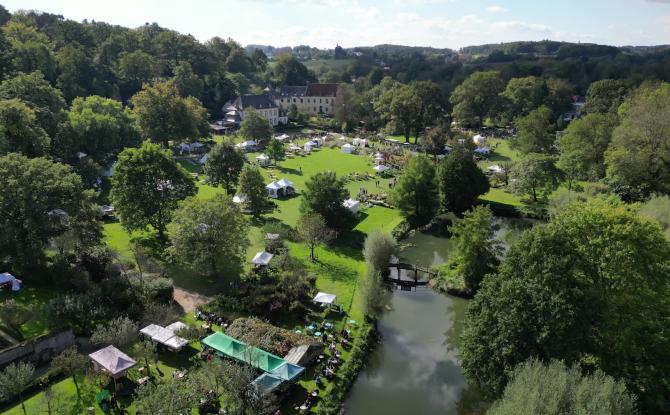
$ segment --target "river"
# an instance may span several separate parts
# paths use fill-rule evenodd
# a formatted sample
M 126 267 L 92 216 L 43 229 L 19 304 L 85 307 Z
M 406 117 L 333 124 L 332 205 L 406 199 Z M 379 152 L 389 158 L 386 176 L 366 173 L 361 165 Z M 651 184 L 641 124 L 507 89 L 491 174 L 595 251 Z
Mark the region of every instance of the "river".
M 409 292 L 395 290 L 390 301 L 390 310 L 380 320 L 378 326 L 383 340 L 370 356 L 366 366 L 357 379 L 345 404 L 345 414 L 350 415 L 380 414 L 385 415 L 431 415 L 470 414 L 482 412 L 482 403 L 479 393 L 468 386 L 458 362 L 457 340 L 462 328 L 467 300 L 437 293 L 428 287 Z M 452 249 L 452 242 L 448 239 L 417 232 L 414 236 L 403 242 L 400 256 L 402 260 L 419 265 L 432 265 L 442 263 L 447 260 Z M 500 228 L 497 235 L 505 247 L 527 225 L 513 220 L 495 219 Z

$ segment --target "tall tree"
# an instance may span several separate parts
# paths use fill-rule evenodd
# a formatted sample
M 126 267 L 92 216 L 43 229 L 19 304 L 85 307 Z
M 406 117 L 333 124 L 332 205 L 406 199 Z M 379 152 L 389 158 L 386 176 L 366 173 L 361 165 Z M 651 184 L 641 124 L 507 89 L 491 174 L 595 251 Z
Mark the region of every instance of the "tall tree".
M 275 63 L 272 67 L 272 70 L 275 77 L 280 85 L 304 85 L 311 81 L 315 81 L 314 77 L 305 66 L 300 62 L 291 54 L 282 54 L 277 58 Z
M 202 98 L 204 83 L 193 70 L 190 63 L 183 61 L 174 69 L 174 74 L 173 81 L 181 96 L 186 97 L 191 96 L 198 99 Z
M 237 205 L 233 202 L 231 197 L 226 195 L 217 195 L 211 199 L 203 200 L 193 197 L 187 199 L 180 203 L 179 209 L 173 214 L 173 220 L 168 227 L 171 244 L 169 252 L 174 261 L 182 263 L 209 276 L 215 276 L 225 270 L 240 270 L 249 244 L 247 236 L 248 224 Z
M 463 148 L 455 148 L 439 165 L 437 169 L 437 181 L 439 189 L 441 207 L 446 211 L 450 211 L 459 214 L 473 206 L 479 196 L 488 192 L 490 186 L 487 178 L 480 168 L 476 164 L 471 153 Z
M 215 185 L 222 185 L 227 192 L 231 192 L 237 182 L 245 162 L 245 157 L 232 143 L 225 141 L 215 145 L 209 153 L 204 167 L 204 171 L 207 176 L 209 182 Z
M 81 178 L 66 165 L 55 163 L 43 158 L 30 159 L 18 154 L 11 154 L 0 158 L 0 200 L 0 226 L 3 230 L 0 240 L 0 257 L 10 262 L 20 271 L 29 270 L 44 263 L 46 246 L 54 238 L 69 232 L 75 236 L 75 250 L 80 251 L 85 247 L 96 245 L 101 237 L 101 230 L 97 219 L 98 211 L 93 199 L 93 194 L 83 190 Z
M 450 101 L 453 106 L 453 118 L 459 122 L 466 126 L 481 126 L 487 118 L 495 116 L 500 105 L 500 99 L 499 94 L 504 90 L 505 86 L 499 72 L 493 71 L 479 71 L 472 74 L 451 93 Z
M 548 91 L 545 82 L 542 78 L 533 76 L 521 78 L 512 78 L 508 83 L 505 89 L 500 95 L 505 98 L 508 109 L 510 119 L 527 115 L 532 111 L 542 105 L 548 95 Z
M 554 158 L 546 155 L 534 153 L 530 153 L 514 164 L 510 172 L 510 179 L 512 191 L 518 195 L 530 195 L 534 202 L 538 201 L 538 196 L 545 197 L 551 192 L 557 188 L 560 182 L 560 171 L 556 168 Z
M 318 245 L 326 243 L 334 237 L 332 230 L 328 228 L 324 219 L 319 213 L 306 213 L 301 216 L 297 225 L 297 230 L 300 237 L 310 250 L 310 259 L 313 263 L 315 261 L 314 250 Z
M 439 125 L 428 129 L 421 142 L 423 148 L 426 153 L 433 155 L 434 159 L 437 159 L 437 156 L 444 153 L 446 144 L 450 134 L 449 128 L 443 125 Z
M 335 173 L 331 171 L 324 171 L 315 174 L 306 181 L 302 199 L 301 210 L 303 214 L 311 212 L 319 213 L 324 219 L 328 227 L 338 229 L 345 228 L 350 225 L 351 214 L 348 209 L 343 206 L 343 202 L 349 197 L 349 193 L 346 188 L 344 179 L 338 179 Z
M 393 121 L 397 130 L 402 132 L 405 137 L 406 142 L 409 142 L 409 138 L 413 129 L 416 124 L 416 120 L 421 117 L 422 102 L 416 90 L 410 86 L 399 83 L 395 83 L 392 87 L 384 91 L 374 105 L 377 112 L 388 122 Z
M 605 171 L 605 152 L 611 140 L 612 134 L 617 122 L 616 116 L 610 114 L 590 113 L 583 117 L 573 121 L 569 124 L 563 135 L 558 140 L 560 155 L 558 162 L 558 167 L 567 172 L 574 171 L 577 179 L 596 181 L 604 177 Z
M 619 107 L 628 92 L 628 89 L 625 82 L 621 80 L 609 79 L 603 79 L 594 82 L 589 86 L 586 97 L 586 104 L 582 111 L 588 114 L 593 113 L 612 114 L 616 114 Z
M 432 220 L 438 209 L 439 205 L 439 200 L 438 189 L 435 170 L 429 159 L 425 156 L 419 155 L 411 158 L 407 164 L 394 189 L 391 195 L 391 200 L 398 208 L 406 219 L 414 226 L 419 226 L 427 223 Z
M 551 110 L 546 106 L 542 106 L 532 111 L 528 115 L 517 118 L 514 122 L 517 132 L 517 137 L 513 140 L 512 145 L 523 153 L 549 153 L 553 151 L 553 146 L 556 139 L 555 135 L 556 125 L 553 119 Z
M 5 154 L 9 152 L 19 152 L 24 154 L 29 157 L 39 157 L 47 154 L 49 148 L 50 140 L 46 132 L 42 129 L 37 120 L 35 111 L 29 107 L 23 102 L 16 99 L 0 101 L 0 154 Z
M 207 112 L 200 104 L 200 102 L 192 97 L 182 98 L 172 80 L 164 82 L 157 82 L 151 85 L 146 84 L 140 92 L 133 96 L 131 100 L 139 129 L 143 138 L 158 142 L 167 148 L 170 140 L 175 141 L 193 140 L 208 134 L 209 128 L 207 121 Z
M 25 390 L 31 383 L 35 368 L 31 363 L 18 362 L 9 364 L 0 374 L 0 400 L 8 400 L 18 397 L 23 411 L 24 415 L 28 415 L 26 409 L 23 394 Z
M 666 161 L 670 159 L 670 83 L 664 83 L 657 86 L 644 86 L 633 93 L 631 98 L 622 105 L 619 111 L 621 123 L 614 131 L 612 140 L 605 156 L 607 179 L 614 191 L 626 200 L 638 200 L 646 198 L 653 193 L 670 194 L 670 164 Z
M 414 127 L 416 138 L 428 127 L 435 125 L 442 114 L 443 110 L 442 101 L 442 94 L 438 85 L 432 81 L 416 81 L 410 84 L 410 86 L 418 97 L 420 102 L 419 109 L 415 118 L 415 123 Z
M 575 204 L 557 213 L 548 224 L 536 226 L 523 234 L 511 247 L 496 274 L 485 278 L 480 290 L 469 307 L 460 350 L 463 367 L 467 378 L 499 396 L 502 392 L 514 367 L 532 357 L 544 360 L 559 359 L 570 365 L 579 363 L 589 368 L 598 368 L 617 379 L 625 379 L 630 390 L 639 396 L 641 409 L 649 413 L 668 412 L 670 384 L 662 374 L 670 371 L 670 339 L 666 334 L 670 326 L 670 308 L 668 304 L 670 245 L 657 225 L 640 217 L 624 206 L 612 206 L 605 202 L 595 201 L 585 204 Z
M 485 276 L 496 271 L 499 262 L 498 257 L 501 253 L 500 244 L 495 238 L 495 229 L 493 225 L 493 214 L 488 206 L 477 206 L 465 213 L 463 219 L 457 219 L 450 228 L 452 239 L 456 241 L 456 249 L 454 257 L 446 264 L 447 277 L 449 281 L 459 281 L 458 288 L 462 288 L 471 295 L 477 292 Z
M 76 347 L 73 346 L 66 349 L 52 359 L 51 366 L 66 375 L 71 377 L 75 387 L 78 397 L 81 397 L 79 385 L 77 379 L 77 374 L 84 371 L 89 362 L 88 358 L 77 351 Z
M 65 119 L 65 103 L 61 91 L 50 85 L 41 72 L 33 72 L 29 74 L 20 73 L 3 81 L 0 85 L 0 100 L 17 99 L 22 101 L 35 111 L 35 115 L 39 124 L 49 136 L 53 138 L 56 135 L 58 124 Z
M 240 126 L 240 134 L 247 139 L 252 139 L 264 143 L 268 142 L 272 136 L 273 132 L 273 128 L 268 119 L 264 117 L 252 107 L 244 109 L 244 117 Z
M 257 167 L 245 164 L 240 175 L 238 187 L 238 194 L 245 197 L 244 205 L 253 215 L 258 216 L 267 208 L 267 191 L 265 187 L 264 177 Z
M 134 147 L 140 145 L 140 137 L 134 123 L 134 118 L 130 110 L 123 108 L 121 102 L 98 96 L 89 96 L 85 98 L 78 97 L 74 100 L 68 115 L 68 120 L 72 128 L 72 132 L 76 137 L 75 141 L 80 143 L 79 149 L 101 163 L 106 163 L 126 147 Z
M 139 148 L 127 148 L 119 154 L 112 180 L 112 188 L 110 196 L 120 217 L 122 225 L 128 230 L 135 230 L 146 229 L 149 225 L 158 232 L 159 237 L 163 238 L 167 224 L 171 221 L 173 212 L 177 207 L 178 202 L 196 193 L 196 187 L 188 172 L 174 160 L 172 153 L 168 150 L 161 150 L 160 146 L 146 142 Z
M 280 141 L 276 140 L 271 140 L 266 150 L 267 153 L 270 159 L 272 159 L 275 165 L 277 165 L 278 161 L 282 160 L 285 156 L 285 152 L 284 145 Z
M 547 366 L 535 358 L 516 366 L 502 397 L 486 413 L 493 415 L 539 414 L 578 413 L 586 413 L 596 415 L 634 415 L 638 413 L 636 407 L 637 399 L 628 391 L 624 382 L 613 378 L 598 370 L 591 374 L 584 375 L 578 366 L 567 367 L 563 362 L 553 360 Z

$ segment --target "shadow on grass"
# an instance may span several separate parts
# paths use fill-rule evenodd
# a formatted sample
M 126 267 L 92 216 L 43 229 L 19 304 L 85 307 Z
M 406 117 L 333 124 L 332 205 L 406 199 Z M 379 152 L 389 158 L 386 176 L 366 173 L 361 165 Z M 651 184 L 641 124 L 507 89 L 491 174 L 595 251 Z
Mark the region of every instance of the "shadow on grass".
M 302 176 L 303 174 L 302 170 L 291 168 L 279 166 L 275 169 L 282 174 L 286 174 Z
M 335 241 L 328 246 L 329 250 L 340 255 L 345 256 L 357 261 L 363 261 L 364 257 L 362 252 L 366 235 L 366 234 L 358 230 L 349 230 L 340 235 Z

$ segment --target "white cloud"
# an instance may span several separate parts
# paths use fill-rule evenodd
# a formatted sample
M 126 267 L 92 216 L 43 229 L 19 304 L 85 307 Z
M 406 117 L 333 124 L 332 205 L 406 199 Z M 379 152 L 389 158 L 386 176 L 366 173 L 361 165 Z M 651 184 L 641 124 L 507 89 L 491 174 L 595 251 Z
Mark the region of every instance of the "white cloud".
M 503 13 L 508 11 L 508 9 L 500 5 L 494 5 L 487 7 L 486 10 L 491 13 Z

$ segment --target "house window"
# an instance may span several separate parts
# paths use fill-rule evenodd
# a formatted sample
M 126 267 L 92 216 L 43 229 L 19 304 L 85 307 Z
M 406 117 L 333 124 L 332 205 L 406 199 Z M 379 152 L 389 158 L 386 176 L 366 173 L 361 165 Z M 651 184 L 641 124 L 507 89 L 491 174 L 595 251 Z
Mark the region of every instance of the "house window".
M 323 102 L 322 101 L 322 99 L 319 99 L 319 103 Z
M 297 99 L 295 98 L 293 98 L 293 102 L 296 103 L 297 101 Z
M 301 97 L 300 101 L 301 105 L 303 103 L 303 99 Z
M 313 109 L 315 113 L 317 112 L 317 108 L 315 106 Z
M 326 97 L 325 102 L 327 104 L 329 102 L 327 98 Z
M 284 99 L 282 97 L 281 100 L 282 104 L 284 101 Z

